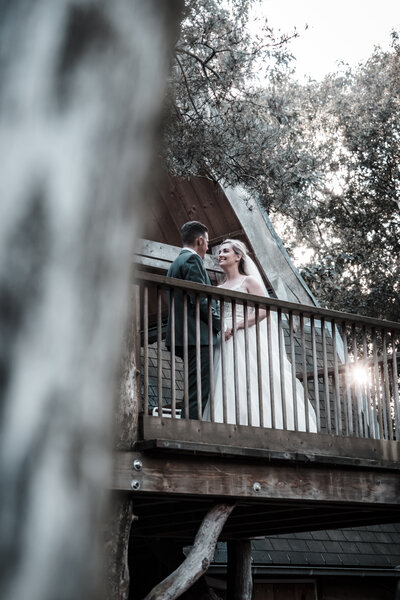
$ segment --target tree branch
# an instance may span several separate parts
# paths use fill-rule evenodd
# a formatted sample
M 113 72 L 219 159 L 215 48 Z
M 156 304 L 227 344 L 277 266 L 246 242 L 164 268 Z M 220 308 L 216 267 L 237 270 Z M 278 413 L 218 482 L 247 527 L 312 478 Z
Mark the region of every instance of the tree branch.
M 177 49 L 177 52 L 190 56 L 200 63 L 202 66 L 203 70 L 207 69 L 213 73 L 218 79 L 220 79 L 220 75 L 211 67 L 207 64 L 211 57 L 208 57 L 206 61 L 204 61 L 194 53 L 191 52 L 187 50 L 181 49 Z M 214 50 L 215 55 L 217 51 Z
M 204 519 L 197 534 L 191 551 L 183 563 L 170 575 L 163 581 L 153 588 L 144 600 L 174 600 L 189 588 L 206 571 L 210 564 L 214 553 L 215 547 L 222 529 L 233 509 L 235 505 L 221 504 L 217 504 L 207 514 Z
M 179 56 L 176 56 L 176 60 L 179 66 L 182 73 L 182 75 L 184 79 L 186 89 L 191 103 L 196 114 L 200 119 L 202 117 L 201 116 L 197 109 L 192 96 L 190 92 L 190 88 L 187 79 L 182 65 L 178 57 Z

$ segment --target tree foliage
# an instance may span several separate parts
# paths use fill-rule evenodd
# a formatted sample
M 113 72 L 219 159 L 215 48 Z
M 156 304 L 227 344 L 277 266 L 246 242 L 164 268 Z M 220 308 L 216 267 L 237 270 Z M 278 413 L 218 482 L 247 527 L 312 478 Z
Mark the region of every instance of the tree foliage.
M 286 80 L 290 71 L 290 54 L 283 48 L 290 36 L 284 35 L 276 36 L 266 22 L 258 35 L 252 34 L 248 27 L 250 2 L 230 2 L 225 9 L 215 0 L 187 0 L 186 5 L 187 14 L 182 26 L 182 32 L 176 47 L 176 56 L 172 71 L 165 131 L 165 157 L 169 170 L 178 175 L 202 175 L 230 184 L 245 183 L 247 187 L 258 195 L 270 196 L 283 194 L 282 189 L 292 184 L 292 174 L 281 171 L 282 155 L 286 156 L 286 163 L 296 163 L 298 159 L 296 149 L 297 137 L 291 135 L 293 110 L 283 94 L 274 92 Z M 304 169 L 298 172 L 306 171 L 310 167 L 304 163 Z
M 368 61 L 357 68 L 338 75 L 332 75 L 313 90 L 314 94 L 322 96 L 321 119 L 325 127 L 319 134 L 328 136 L 331 157 L 325 164 L 326 169 L 321 187 L 314 188 L 313 193 L 318 200 L 311 226 L 315 254 L 313 263 L 302 270 L 303 274 L 318 296 L 331 307 L 397 320 L 400 314 L 399 282 L 400 278 L 400 209 L 399 201 L 400 183 L 400 49 L 394 36 L 392 50 L 387 52 L 377 49 Z
M 400 190 L 399 157 L 400 50 L 395 34 L 391 50 L 386 52 L 376 49 L 370 59 L 356 69 L 343 69 L 320 82 L 298 83 L 293 77 L 292 58 L 288 50 L 289 35 L 277 36 L 267 22 L 257 35 L 249 29 L 249 17 L 252 1 L 241 2 L 233 0 L 222 5 L 214 0 L 187 0 L 185 17 L 177 44 L 166 110 L 164 138 L 164 158 L 170 171 L 181 176 L 201 175 L 229 185 L 241 184 L 266 208 L 290 252 L 299 246 L 313 249 L 313 260 L 307 264 L 298 263 L 306 280 L 321 303 L 331 308 L 397 319 L 400 312 L 399 287 L 399 241 L 400 228 L 398 199 Z

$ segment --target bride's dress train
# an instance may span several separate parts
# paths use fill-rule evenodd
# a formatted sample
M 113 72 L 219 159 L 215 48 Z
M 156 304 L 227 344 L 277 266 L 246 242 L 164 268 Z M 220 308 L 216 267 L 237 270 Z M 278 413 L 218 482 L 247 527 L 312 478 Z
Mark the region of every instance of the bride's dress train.
M 273 427 L 272 408 L 274 413 L 274 428 L 284 429 L 282 401 L 282 386 L 279 355 L 279 336 L 276 312 L 271 311 L 272 386 L 270 378 L 266 318 L 259 323 L 262 391 L 262 420 L 260 424 L 260 409 L 257 360 L 257 334 L 255 325 L 248 327 L 248 356 L 249 372 L 246 376 L 245 330 L 241 329 L 236 331 L 236 349 L 237 397 L 235 402 L 235 384 L 234 341 L 232 336 L 225 344 L 224 360 L 225 368 L 226 422 L 230 424 L 237 424 L 269 427 Z M 291 364 L 283 350 L 283 382 L 286 412 L 286 429 L 293 430 L 306 431 L 306 409 L 303 386 L 296 378 L 296 400 L 294 405 L 294 400 Z M 216 349 L 214 360 L 214 410 L 216 422 L 224 422 L 223 405 L 221 346 Z M 307 402 L 309 431 L 317 432 L 315 412 L 310 402 Z M 232 312 L 231 305 L 228 301 L 224 307 L 224 330 L 232 325 Z M 236 317 L 237 323 L 244 318 L 243 305 L 237 304 Z M 204 420 L 211 420 L 209 400 L 203 415 Z M 246 292 L 243 282 L 232 289 L 235 291 Z M 250 400 L 248 403 L 247 381 L 250 389 Z M 295 407 L 297 411 L 297 426 L 295 426 Z M 271 386 L 273 390 L 273 407 L 271 400 Z M 238 402 L 238 419 L 237 421 L 236 401 Z

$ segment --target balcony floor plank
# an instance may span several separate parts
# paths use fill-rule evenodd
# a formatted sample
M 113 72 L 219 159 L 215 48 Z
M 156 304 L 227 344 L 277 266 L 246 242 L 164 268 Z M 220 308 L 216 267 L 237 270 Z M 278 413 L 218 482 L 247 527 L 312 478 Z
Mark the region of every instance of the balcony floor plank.
M 376 467 L 396 470 L 400 470 L 400 443 L 388 440 L 378 440 L 322 434 L 278 430 L 256 427 L 205 422 L 193 420 L 170 419 L 144 415 L 142 419 L 143 440 L 136 447 L 143 449 L 157 448 L 166 450 L 207 454 L 213 454 L 217 456 L 241 456 L 256 459 L 293 461 L 297 463 L 311 462 L 321 464 L 339 464 L 357 467 L 364 466 L 369 469 Z

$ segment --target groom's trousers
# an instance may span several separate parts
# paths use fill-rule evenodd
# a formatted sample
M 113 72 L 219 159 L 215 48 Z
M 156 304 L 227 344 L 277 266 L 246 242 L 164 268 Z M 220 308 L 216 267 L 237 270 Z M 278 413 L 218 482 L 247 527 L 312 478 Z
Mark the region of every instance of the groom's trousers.
M 188 346 L 188 383 L 189 387 L 188 391 L 189 403 L 189 419 L 198 419 L 197 385 L 196 346 Z M 201 412 L 200 419 L 202 415 L 209 397 L 210 385 L 209 351 L 209 345 L 200 345 L 201 381 Z M 181 417 L 185 418 L 185 411 L 183 407 Z

